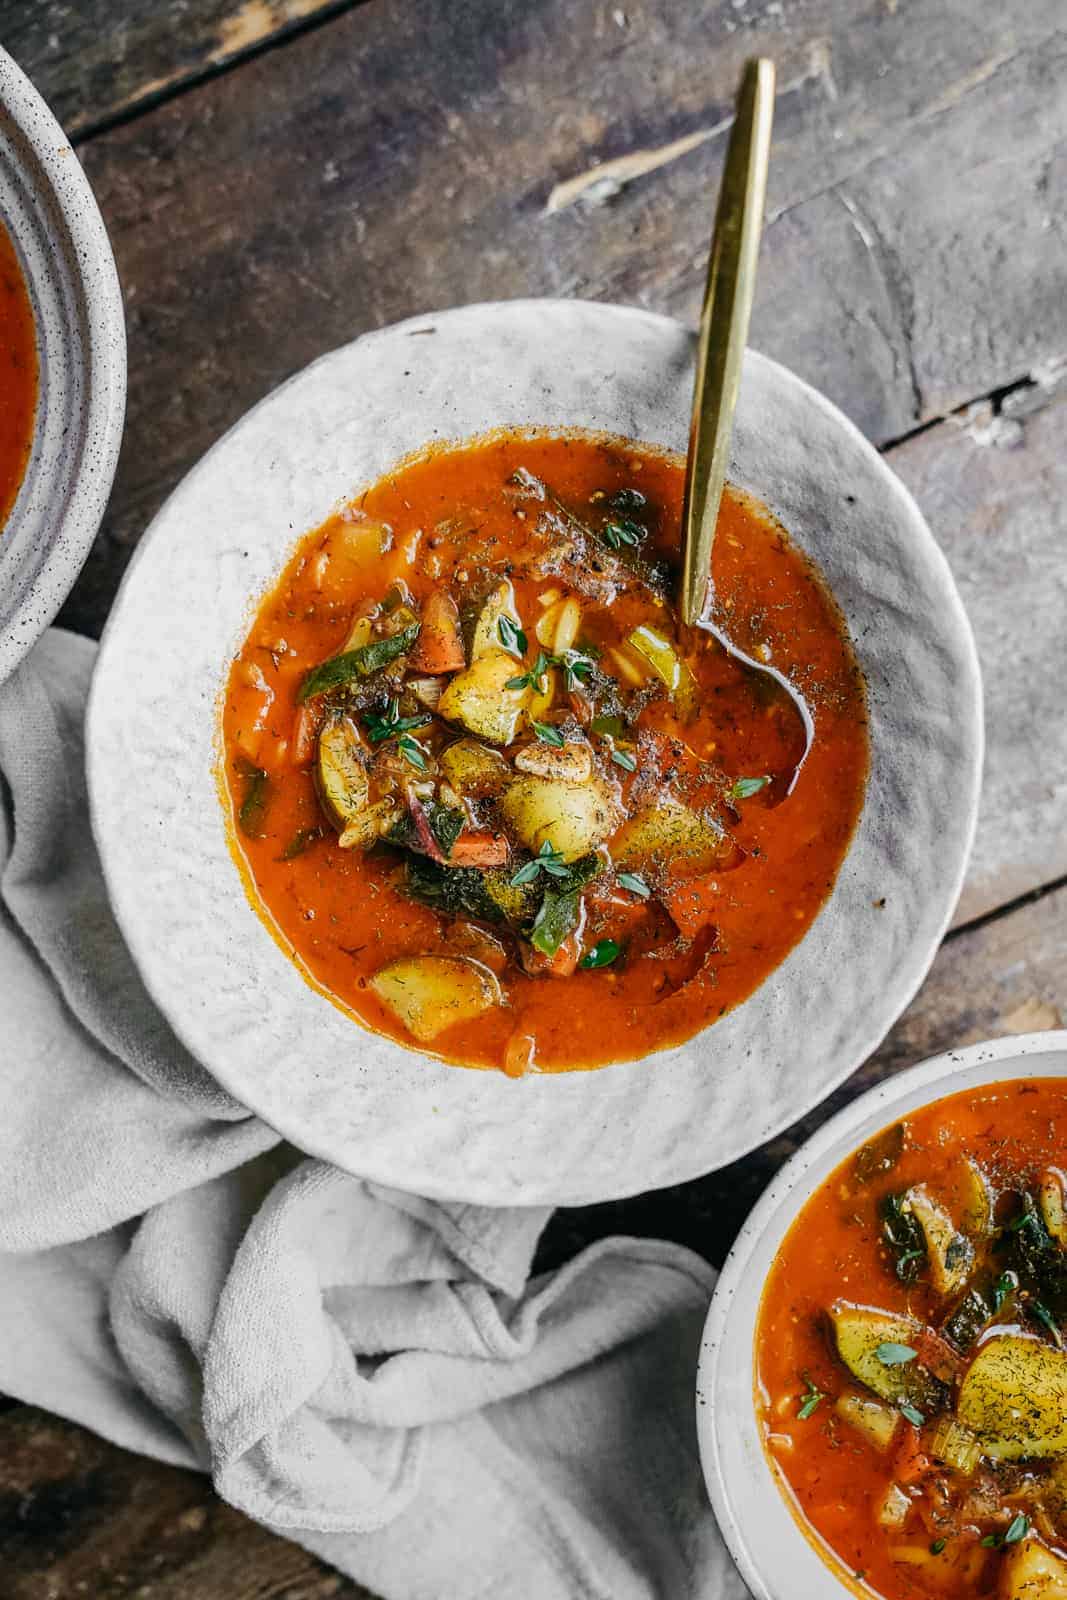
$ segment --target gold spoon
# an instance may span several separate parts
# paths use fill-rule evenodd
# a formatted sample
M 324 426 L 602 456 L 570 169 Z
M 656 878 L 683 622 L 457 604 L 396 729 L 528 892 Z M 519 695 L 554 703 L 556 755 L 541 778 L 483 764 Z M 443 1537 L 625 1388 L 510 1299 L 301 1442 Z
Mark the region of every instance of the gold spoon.
M 678 602 L 684 624 L 712 633 L 727 654 L 752 671 L 774 681 L 789 696 L 804 726 L 804 751 L 778 794 L 791 792 L 815 733 L 810 712 L 803 699 L 781 671 L 742 652 L 706 614 L 711 605 L 711 553 L 726 471 L 754 291 L 768 176 L 775 80 L 774 62 L 759 57 L 745 63 L 721 183 L 699 329 L 683 515 L 683 555 Z

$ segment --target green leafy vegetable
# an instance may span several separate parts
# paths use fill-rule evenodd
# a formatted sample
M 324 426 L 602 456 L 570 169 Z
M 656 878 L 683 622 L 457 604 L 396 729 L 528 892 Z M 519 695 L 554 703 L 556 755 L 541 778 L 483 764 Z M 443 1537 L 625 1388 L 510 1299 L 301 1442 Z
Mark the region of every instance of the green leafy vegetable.
M 562 747 L 565 742 L 563 734 L 554 726 L 533 720 L 532 725 L 537 738 L 541 741 L 551 746 Z
M 406 860 L 404 887 L 409 897 L 436 910 L 455 915 L 467 915 L 484 921 L 497 922 L 503 920 L 503 910 L 489 895 L 483 874 L 477 868 L 443 867 L 425 857 L 413 855 Z
M 756 777 L 742 777 L 736 780 L 729 792 L 730 799 L 740 800 L 749 799 L 770 783 L 770 776 L 765 775 Z
M 262 824 L 270 794 L 270 782 L 266 772 L 250 763 L 242 761 L 238 768 L 239 773 L 247 782 L 238 813 L 238 820 L 241 831 L 248 837 L 253 839 L 262 837 Z
M 593 733 L 603 736 L 609 736 L 616 739 L 625 737 L 627 730 L 623 717 L 616 715 L 598 715 L 591 720 L 590 729 Z
M 994 1288 L 994 1310 L 999 1311 L 1006 1300 L 1019 1286 L 1019 1281 L 1016 1273 L 1010 1270 L 1002 1273 Z
M 595 969 L 610 965 L 618 958 L 622 951 L 622 947 L 615 941 L 610 939 L 605 939 L 597 942 L 582 958 L 579 964 L 584 969 Z
M 602 869 L 602 860 L 595 854 L 590 854 L 567 866 L 546 889 L 530 935 L 531 942 L 536 949 L 548 957 L 554 956 L 565 939 L 578 928 L 581 920 L 581 891 L 585 884 Z
M 410 650 L 418 637 L 421 625 L 417 621 L 391 637 L 375 640 L 354 650 L 344 652 L 320 664 L 309 672 L 302 682 L 297 698 L 301 703 L 342 686 L 358 678 L 367 678 Z
M 649 899 L 651 892 L 649 886 L 638 874 L 624 872 L 619 874 L 617 880 L 620 886 L 642 899 Z
M 301 855 L 314 843 L 326 836 L 326 830 L 321 827 L 313 827 L 305 829 L 298 830 L 284 850 L 281 859 L 285 861 L 290 861 Z
M 925 1236 L 921 1225 L 911 1212 L 903 1209 L 902 1196 L 892 1193 L 882 1202 L 883 1236 L 894 1256 L 897 1276 L 901 1282 L 909 1284 L 917 1281 L 921 1263 L 926 1260 L 927 1252 Z

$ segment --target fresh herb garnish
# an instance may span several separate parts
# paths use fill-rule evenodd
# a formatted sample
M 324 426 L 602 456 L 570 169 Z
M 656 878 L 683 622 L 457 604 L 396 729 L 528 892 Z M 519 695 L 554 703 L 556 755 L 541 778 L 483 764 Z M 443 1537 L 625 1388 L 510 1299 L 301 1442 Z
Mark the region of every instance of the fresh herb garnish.
M 744 800 L 753 796 L 769 784 L 771 778 L 767 775 L 755 777 L 742 777 L 736 780 L 729 792 L 729 798 L 737 800 Z
M 393 636 L 377 640 L 329 659 L 310 671 L 303 680 L 296 699 L 301 703 L 337 688 L 355 679 L 368 677 L 411 649 L 419 635 L 421 623 L 415 622 Z
M 498 633 L 505 650 L 521 659 L 525 654 L 528 646 L 527 637 L 521 627 L 507 614 L 502 614 L 498 620 Z
M 372 743 L 377 743 L 409 730 L 425 726 L 432 720 L 429 713 L 425 712 L 409 717 L 401 717 L 399 711 L 399 698 L 394 698 L 388 702 L 384 712 L 372 712 L 367 714 L 364 721 L 368 736 Z
M 326 830 L 320 826 L 298 830 L 284 850 L 281 859 L 285 861 L 293 860 L 305 852 L 312 844 L 325 836 Z
M 646 530 L 637 523 L 629 519 L 606 522 L 602 530 L 603 538 L 610 548 L 618 550 L 624 546 L 638 547 L 646 534 Z
M 980 1544 L 981 1548 L 997 1548 L 1001 1543 L 1001 1537 L 997 1534 L 988 1534 L 981 1539 Z
M 1029 1519 L 1024 1513 L 1018 1512 L 1004 1535 L 1004 1544 L 1009 1545 L 1021 1541 L 1029 1531 L 1030 1525 Z
M 550 958 L 554 956 L 565 939 L 579 928 L 582 919 L 581 890 L 602 868 L 602 859 L 594 852 L 563 869 L 545 889 L 541 905 L 530 933 L 530 942 L 539 952 Z
M 900 1410 L 905 1419 L 916 1427 L 922 1426 L 925 1420 L 924 1414 L 916 1408 L 908 1403 L 900 1404 Z
M 651 892 L 649 886 L 639 875 L 626 872 L 618 874 L 617 882 L 620 886 L 642 899 L 649 899 Z
M 799 1397 L 800 1402 L 797 1414 L 799 1420 L 806 1420 L 812 1415 L 826 1395 L 815 1386 L 807 1373 L 803 1373 L 806 1390 L 806 1395 Z
M 582 958 L 579 964 L 583 969 L 593 969 L 608 966 L 616 960 L 621 953 L 622 947 L 615 941 L 611 939 L 605 939 L 597 942 Z
M 556 850 L 547 839 L 541 846 L 536 856 L 519 868 L 509 881 L 515 887 L 534 881 L 542 870 L 551 876 L 562 878 L 569 875 L 568 867 L 564 864 L 561 852 Z
M 565 742 L 563 734 L 554 726 L 534 720 L 532 726 L 538 740 L 554 747 L 562 747 Z
M 879 1361 L 885 1366 L 889 1367 L 905 1365 L 916 1359 L 918 1351 L 907 1345 L 891 1341 L 886 1341 L 879 1345 L 875 1353 Z
M 938 1555 L 942 1553 L 946 1547 L 947 1540 L 943 1538 L 939 1538 L 931 1543 L 929 1547 L 930 1553 L 934 1555 Z
M 405 733 L 400 736 L 397 742 L 399 750 L 404 759 L 420 771 L 427 770 L 428 761 L 426 752 L 417 740 Z
M 637 763 L 635 757 L 627 751 L 616 749 L 611 752 L 611 761 L 624 770 L 631 773 L 636 770 Z
M 549 655 L 541 650 L 529 671 L 507 680 L 506 688 L 520 690 L 529 687 L 542 694 L 544 688 L 544 675 L 551 666 L 561 668 L 565 676 L 565 687 L 570 691 L 578 687 L 580 683 L 593 669 L 595 664 L 589 656 L 577 650 L 569 650 L 560 655 Z
M 547 670 L 553 663 L 553 658 L 541 650 L 529 672 L 508 679 L 505 686 L 509 689 L 520 690 L 530 687 L 539 693 L 544 693 L 544 677 Z

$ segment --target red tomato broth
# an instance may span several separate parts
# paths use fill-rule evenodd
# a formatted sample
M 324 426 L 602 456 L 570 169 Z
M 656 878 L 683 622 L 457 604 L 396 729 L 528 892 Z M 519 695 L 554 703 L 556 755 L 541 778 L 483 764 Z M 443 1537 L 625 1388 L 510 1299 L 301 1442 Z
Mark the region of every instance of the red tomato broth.
M 959 1093 L 923 1108 L 903 1120 L 904 1148 L 892 1170 L 860 1182 L 855 1153 L 835 1169 L 804 1204 L 779 1250 L 765 1284 L 755 1331 L 756 1405 L 764 1446 L 775 1476 L 804 1534 L 851 1591 L 890 1600 L 969 1600 L 999 1593 L 1006 1548 L 982 1544 L 1002 1533 L 1040 1479 L 1040 1463 L 1000 1463 L 1000 1500 L 985 1518 L 975 1514 L 979 1484 L 995 1478 L 996 1468 L 986 1462 L 972 1486 L 929 1456 L 932 1415 L 920 1429 L 901 1417 L 890 1453 L 883 1454 L 833 1412 L 836 1397 L 863 1390 L 831 1344 L 826 1309 L 839 1300 L 903 1314 L 932 1325 L 945 1303 L 928 1282 L 901 1283 L 883 1236 L 879 1208 L 887 1196 L 923 1183 L 949 1208 L 959 1205 L 961 1164 L 968 1156 L 985 1173 L 994 1194 L 1032 1185 L 1041 1169 L 1063 1158 L 1067 1108 L 1067 1079 L 1028 1079 Z M 883 1529 L 876 1519 L 889 1480 L 917 1495 L 903 1529 Z M 932 1344 L 933 1358 L 964 1371 L 968 1361 L 943 1340 Z M 926 1569 L 895 1559 L 892 1552 L 905 1546 L 931 1556 Z M 1067 1556 L 1067 1523 L 1045 1543 L 1055 1555 Z M 1013 1329 L 1018 1316 L 988 1325 L 984 1338 Z M 1043 1587 L 1033 1600 L 1053 1600 L 1065 1590 Z M 799 1414 L 815 1390 L 823 1396 L 806 1418 Z
M 0 223 L 0 530 L 7 520 L 26 470 L 32 444 L 38 384 L 38 366 L 33 312 L 13 242 Z
M 498 562 L 523 545 L 523 525 L 501 488 L 520 466 L 541 478 L 570 506 L 634 483 L 661 510 L 653 544 L 673 557 L 677 550 L 685 462 L 671 454 L 613 439 L 503 432 L 464 445 L 435 447 L 408 459 L 358 497 L 357 508 L 393 529 L 392 549 L 327 575 L 320 591 L 308 589 L 309 563 L 349 513 L 343 511 L 303 539 L 264 602 L 230 674 L 223 710 L 226 780 L 235 818 L 244 793 L 234 767 L 243 756 L 269 772 L 273 793 L 261 839 L 233 836 L 258 906 L 282 944 L 317 986 L 373 1029 L 409 1044 L 411 1040 L 365 985 L 389 957 L 444 949 L 441 915 L 398 894 L 388 860 L 338 850 L 330 829 L 293 860 L 280 860 L 289 840 L 324 823 L 311 774 L 285 763 L 299 687 L 308 669 L 343 647 L 355 604 L 402 576 L 419 603 L 443 575 Z M 868 762 L 864 689 L 840 614 L 817 573 L 764 510 L 741 494 L 728 490 L 720 513 L 714 567 L 718 593 L 739 644 L 767 648 L 779 669 L 803 678 L 817 730 L 814 744 L 788 802 L 770 807 L 761 796 L 742 805 L 730 831 L 748 854 L 741 867 L 678 887 L 672 910 L 678 925 L 695 934 L 713 915 L 718 949 L 694 978 L 665 999 L 651 991 L 645 962 L 575 973 L 564 981 L 520 974 L 508 980 L 509 1005 L 450 1028 L 433 1053 L 466 1066 L 499 1067 L 516 1032 L 535 1036 L 537 1070 L 567 1070 L 634 1058 L 689 1037 L 746 998 L 806 932 L 831 888 L 861 810 Z M 695 665 L 704 700 L 684 736 L 692 747 L 710 747 L 728 774 L 761 773 L 796 758 L 797 729 L 757 707 L 745 675 L 710 641 Z M 441 520 L 480 531 L 476 559 L 457 553 L 450 539 L 426 532 Z M 520 617 L 534 619 L 543 582 L 512 574 Z M 661 700 L 641 716 L 670 738 L 680 730 Z M 612 608 L 613 624 L 622 632 L 642 615 L 624 595 Z M 626 924 L 630 909 L 617 906 L 598 909 L 602 932 Z M 259 669 L 264 689 L 242 681 L 250 669 Z M 270 646 L 284 638 L 284 656 Z

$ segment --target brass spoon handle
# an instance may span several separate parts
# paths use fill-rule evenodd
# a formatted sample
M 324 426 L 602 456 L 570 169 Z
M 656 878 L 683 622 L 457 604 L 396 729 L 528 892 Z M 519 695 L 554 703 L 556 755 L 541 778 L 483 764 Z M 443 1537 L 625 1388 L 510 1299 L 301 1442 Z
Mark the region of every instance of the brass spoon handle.
M 684 624 L 694 626 L 704 610 L 710 576 L 712 544 L 729 456 L 732 429 L 753 298 L 767 184 L 773 114 L 775 67 L 769 59 L 747 61 L 738 96 L 717 206 L 706 288 L 700 321 L 683 516 L 683 557 L 679 604 Z

